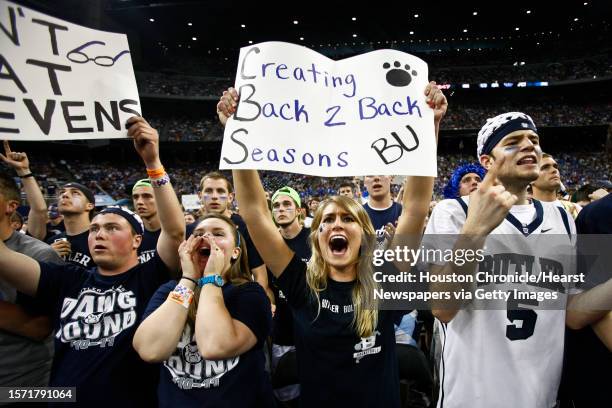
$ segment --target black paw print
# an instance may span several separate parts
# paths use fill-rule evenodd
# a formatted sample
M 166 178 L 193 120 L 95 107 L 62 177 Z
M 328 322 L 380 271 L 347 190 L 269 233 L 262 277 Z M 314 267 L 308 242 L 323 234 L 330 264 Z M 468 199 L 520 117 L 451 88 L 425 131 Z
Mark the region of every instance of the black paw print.
M 395 61 L 393 65 L 395 68 L 391 69 L 391 64 L 386 62 L 382 65 L 385 70 L 390 69 L 386 75 L 386 80 L 389 84 L 393 86 L 400 87 L 406 86 L 410 84 L 412 80 L 412 76 L 416 76 L 417 74 L 416 70 L 411 70 L 409 65 L 405 64 L 403 68 L 401 66 L 401 62 Z

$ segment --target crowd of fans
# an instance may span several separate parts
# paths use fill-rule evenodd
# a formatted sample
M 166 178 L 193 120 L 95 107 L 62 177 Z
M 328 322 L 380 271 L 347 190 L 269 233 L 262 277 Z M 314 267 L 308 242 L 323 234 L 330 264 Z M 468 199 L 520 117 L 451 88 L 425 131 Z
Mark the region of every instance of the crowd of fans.
M 498 82 L 501 87 L 503 82 L 540 81 L 563 81 L 599 78 L 612 76 L 612 58 L 607 54 L 576 60 L 544 62 L 533 63 L 518 57 L 516 61 L 501 63 L 478 58 L 485 63 L 481 65 L 471 66 L 430 65 L 430 78 L 440 83 L 459 85 L 465 83 L 473 84 Z M 225 89 L 233 84 L 233 79 L 226 77 L 209 77 L 143 72 L 138 71 L 136 75 L 139 91 L 143 96 L 152 95 L 201 97 L 217 97 L 219 91 Z
M 511 103 L 491 105 L 481 104 L 476 105 L 460 104 L 453 105 L 449 110 L 442 125 L 442 130 L 476 129 L 482 126 L 488 118 L 495 116 L 499 111 L 528 111 L 539 126 L 586 126 L 607 124 L 612 122 L 612 104 L 599 104 L 580 105 L 561 103 L 557 102 L 553 105 L 539 104 L 525 104 Z M 223 129 L 216 120 L 209 118 L 197 119 L 186 116 L 162 118 L 152 117 L 149 122 L 160 132 L 162 140 L 181 142 L 196 141 L 221 141 L 223 137 Z
M 39 180 L 47 196 L 53 196 L 58 185 L 67 180 L 76 180 L 95 191 L 106 193 L 116 200 L 130 197 L 131 188 L 134 182 L 145 177 L 141 166 L 119 164 L 112 162 L 93 162 L 85 160 L 62 160 L 60 165 L 50 165 L 34 161 L 33 166 L 39 176 Z M 562 153 L 553 155 L 559 166 L 563 183 L 568 191 L 574 191 L 583 185 L 612 177 L 612 164 L 604 152 L 592 152 L 590 153 Z M 303 198 L 335 195 L 343 182 L 351 182 L 352 178 L 341 177 L 335 178 L 324 178 L 306 175 L 269 171 L 261 171 L 262 181 L 266 190 L 273 191 L 285 185 L 291 185 L 299 192 Z M 196 161 L 192 162 L 173 163 L 168 169 L 178 196 L 189 194 L 196 194 L 201 176 L 218 168 L 218 163 Z M 449 154 L 438 156 L 438 174 L 434 190 L 435 198 L 439 200 L 453 170 L 463 163 L 474 162 L 474 156 L 469 154 Z M 399 178 L 392 186 L 392 193 L 396 195 L 400 187 Z

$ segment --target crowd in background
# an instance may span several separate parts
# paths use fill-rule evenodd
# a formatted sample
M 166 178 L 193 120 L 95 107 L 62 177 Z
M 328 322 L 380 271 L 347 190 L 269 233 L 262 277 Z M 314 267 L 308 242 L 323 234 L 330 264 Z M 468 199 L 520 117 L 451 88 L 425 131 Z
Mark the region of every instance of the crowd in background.
M 45 164 L 37 159 L 32 165 L 37 174 L 39 182 L 47 195 L 53 196 L 62 181 L 77 180 L 94 191 L 105 192 L 116 200 L 130 197 L 131 188 L 134 182 L 145 177 L 141 166 L 121 164 L 114 162 L 94 162 L 74 159 L 72 160 L 62 160 L 56 164 Z M 554 154 L 559 166 L 563 183 L 568 191 L 574 191 L 583 185 L 612 177 L 612 164 L 604 152 L 576 153 L 569 153 Z M 303 198 L 335 195 L 343 182 L 352 181 L 352 179 L 344 177 L 332 178 L 324 178 L 306 175 L 269 171 L 261 171 L 262 181 L 266 190 L 273 191 L 285 185 L 290 185 L 300 192 Z M 201 175 L 218 169 L 218 163 L 197 161 L 193 162 L 177 162 L 168 167 L 177 195 L 196 194 Z M 438 156 L 438 176 L 435 183 L 434 194 L 436 199 L 440 199 L 444 188 L 453 170 L 461 164 L 474 161 L 474 156 L 470 154 L 447 154 Z M 392 194 L 398 194 L 400 182 L 392 184 Z

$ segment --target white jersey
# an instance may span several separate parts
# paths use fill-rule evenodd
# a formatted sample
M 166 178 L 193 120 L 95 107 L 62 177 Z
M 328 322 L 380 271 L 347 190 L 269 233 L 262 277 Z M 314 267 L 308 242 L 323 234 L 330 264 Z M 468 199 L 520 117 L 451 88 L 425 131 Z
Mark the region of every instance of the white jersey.
M 473 300 L 459 311 L 449 323 L 441 325 L 442 358 L 440 364 L 440 379 L 439 408 L 493 408 L 498 407 L 549 408 L 555 405 L 562 367 L 567 287 L 561 288 L 550 283 L 517 283 L 477 284 L 477 289 L 500 289 L 504 292 L 557 292 L 558 299 L 545 301 L 547 310 L 532 310 L 540 302 L 531 299 L 500 301 L 493 310 L 483 310 L 483 301 Z M 575 226 L 572 217 L 552 203 L 542 203 L 534 199 L 532 204 L 514 206 L 504 221 L 494 230 L 485 243 L 485 260 L 479 264 L 475 273 L 534 275 L 546 270 L 563 275 L 574 271 Z M 426 234 L 459 234 L 466 218 L 468 196 L 458 199 L 443 200 L 435 207 L 426 230 Z M 556 242 L 552 245 L 553 240 L 564 246 L 561 250 Z

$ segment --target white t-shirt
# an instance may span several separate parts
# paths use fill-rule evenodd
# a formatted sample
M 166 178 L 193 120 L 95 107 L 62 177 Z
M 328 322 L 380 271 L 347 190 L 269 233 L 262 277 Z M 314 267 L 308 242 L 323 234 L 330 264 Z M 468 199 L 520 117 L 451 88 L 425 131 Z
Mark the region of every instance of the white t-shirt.
M 531 310 L 540 302 L 529 300 L 499 302 L 494 310 L 483 310 L 484 301 L 474 300 L 460 310 L 449 323 L 441 325 L 442 358 L 440 364 L 440 388 L 438 408 L 481 408 L 502 407 L 549 408 L 554 406 L 561 375 L 564 340 L 566 294 L 569 289 L 564 288 L 555 301 L 545 301 L 548 310 Z M 495 274 L 538 274 L 542 270 L 561 269 L 565 274 L 575 269 L 575 260 L 572 255 L 575 248 L 575 227 L 572 217 L 566 214 L 565 219 L 554 203 L 544 203 L 534 200 L 532 204 L 514 206 L 505 220 L 494 230 L 485 243 L 485 261 L 479 264 L 476 273 L 486 271 Z M 435 207 L 426 230 L 426 234 L 458 234 L 465 222 L 468 197 L 444 200 Z M 555 292 L 542 284 L 514 283 L 499 284 L 478 284 L 477 289 L 530 292 Z M 436 242 L 436 237 L 425 237 L 424 243 L 427 248 Z

